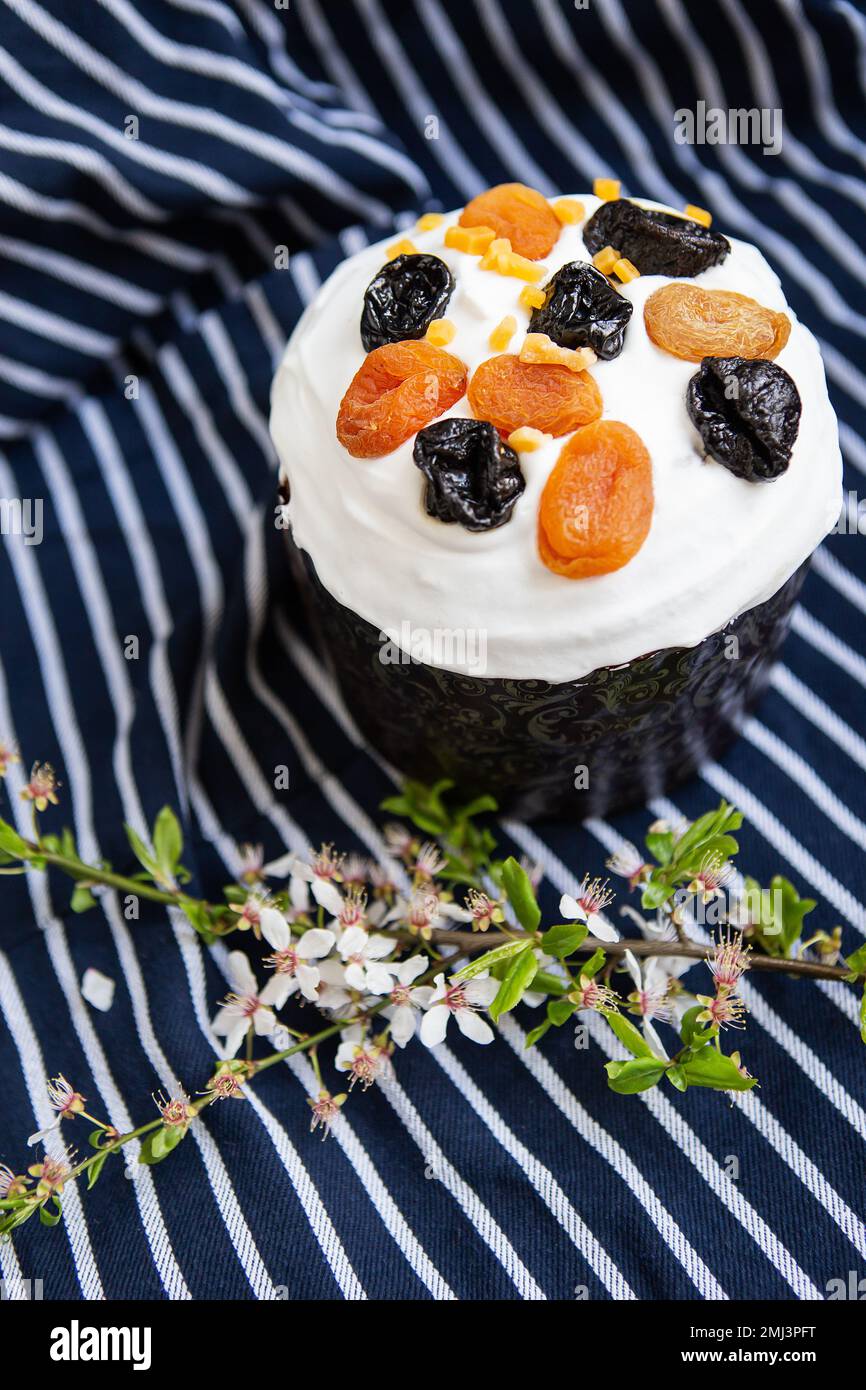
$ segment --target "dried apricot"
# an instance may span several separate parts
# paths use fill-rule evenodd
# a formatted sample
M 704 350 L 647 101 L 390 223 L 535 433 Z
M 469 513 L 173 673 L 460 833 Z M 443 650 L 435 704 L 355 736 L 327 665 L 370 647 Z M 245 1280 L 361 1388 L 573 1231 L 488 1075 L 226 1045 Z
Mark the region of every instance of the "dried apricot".
M 543 195 L 522 183 L 508 183 L 493 187 L 470 201 L 463 210 L 458 223 L 463 227 L 486 226 L 494 229 L 497 237 L 510 239 L 512 250 L 519 255 L 535 261 L 548 254 L 558 239 L 562 224 Z
M 456 357 L 421 339 L 382 345 L 368 354 L 350 384 L 340 404 L 336 426 L 337 440 L 355 457 L 378 457 L 391 452 L 417 431 L 445 412 L 462 397 L 466 389 L 467 370 L 465 364 Z
M 525 364 L 515 354 L 502 354 L 483 361 L 473 374 L 468 387 L 468 401 L 476 417 L 491 422 L 506 437 L 521 426 L 527 426 L 555 436 L 566 434 L 599 417 L 602 410 L 601 396 L 595 379 L 586 371 L 574 372 L 565 366 Z
M 774 359 L 787 342 L 791 327 L 790 321 L 784 313 L 773 311 L 747 296 L 732 291 L 706 289 L 694 284 L 672 283 L 657 290 L 645 301 L 644 316 L 647 333 L 656 345 L 680 359 L 699 362 L 706 356 L 738 356 L 750 359 Z
M 543 489 L 538 516 L 538 545 L 542 562 L 554 572 L 573 579 L 608 573 L 620 569 L 632 559 L 647 538 L 653 514 L 652 468 L 649 453 L 638 435 L 624 423 L 601 419 L 577 431 L 564 447 Z

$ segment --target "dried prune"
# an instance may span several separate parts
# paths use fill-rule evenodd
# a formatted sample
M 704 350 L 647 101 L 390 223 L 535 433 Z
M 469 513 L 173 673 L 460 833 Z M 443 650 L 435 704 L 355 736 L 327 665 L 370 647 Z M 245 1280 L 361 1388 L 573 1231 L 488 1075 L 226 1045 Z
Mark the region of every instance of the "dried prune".
M 737 357 L 706 357 L 688 385 L 686 401 L 688 413 L 701 438 L 707 453 L 736 476 L 754 482 L 774 480 L 787 470 L 799 428 L 801 403 L 795 383 L 785 370 L 770 361 Z
M 602 399 L 596 382 L 588 371 L 573 372 L 564 366 L 525 364 L 514 354 L 503 354 L 482 361 L 471 378 L 467 393 L 470 406 L 479 419 L 490 421 L 506 437 L 522 425 L 556 436 L 563 435 L 599 417 L 602 412 Z
M 545 484 L 538 511 L 538 548 L 543 563 L 555 573 L 574 579 L 615 572 L 629 562 L 642 546 L 650 530 L 654 506 L 651 459 L 645 445 L 635 431 L 620 421 L 599 420 L 578 430 L 565 445 Z
M 460 359 L 424 341 L 408 341 L 383 346 L 370 352 L 363 360 L 341 401 L 336 423 L 337 439 L 353 457 L 380 457 L 393 451 L 419 429 L 453 406 L 466 391 L 467 368 Z
M 557 241 L 562 229 L 559 221 L 546 199 L 537 191 L 520 183 L 510 183 L 495 186 L 478 195 L 467 204 L 459 218 L 459 225 L 463 227 L 485 226 L 493 229 L 497 237 L 509 239 L 514 252 L 531 260 L 538 260 L 548 254 Z
M 791 324 L 786 314 L 768 309 L 757 301 L 734 291 L 707 289 L 695 284 L 674 282 L 657 289 L 647 300 L 644 307 L 645 325 L 649 336 L 658 347 L 681 359 L 697 362 L 708 356 L 734 356 L 758 359 L 774 359 L 785 345 L 790 334 Z
M 366 352 L 389 343 L 422 338 L 433 319 L 442 317 L 455 287 L 455 281 L 447 264 L 438 257 L 430 254 L 400 254 L 383 266 L 366 288 L 361 321 L 361 339 Z
M 414 447 L 414 461 L 426 477 L 425 504 L 427 514 L 447 523 L 459 523 L 471 532 L 497 528 L 509 520 L 514 506 L 526 486 L 517 455 L 501 438 L 495 427 L 488 421 L 450 417 L 419 430 Z
M 544 287 L 545 301 L 541 307 L 534 310 L 529 325 L 529 332 L 544 333 L 560 346 L 570 349 L 589 346 L 600 359 L 611 360 L 621 353 L 624 343 L 624 334 L 633 312 L 633 304 L 617 292 L 604 275 L 589 263 L 577 261 L 564 265 Z
M 663 275 L 673 277 L 692 277 L 724 261 L 731 248 L 725 237 L 698 222 L 668 213 L 643 208 L 625 198 L 601 204 L 584 228 L 584 242 L 592 255 L 609 246 L 616 248 L 621 256 L 632 262 L 643 275 Z

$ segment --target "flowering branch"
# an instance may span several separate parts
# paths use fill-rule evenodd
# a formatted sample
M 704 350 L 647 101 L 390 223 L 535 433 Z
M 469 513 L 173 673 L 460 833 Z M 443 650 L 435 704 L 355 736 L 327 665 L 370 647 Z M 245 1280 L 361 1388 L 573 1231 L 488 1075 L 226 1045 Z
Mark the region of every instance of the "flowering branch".
M 694 960 L 712 960 L 716 945 L 701 945 L 688 940 L 680 941 L 633 940 L 605 941 L 589 936 L 575 950 L 575 955 L 592 955 L 598 949 L 604 950 L 609 957 L 623 957 L 628 950 L 637 957 L 684 957 Z M 750 968 L 761 972 L 780 973 L 808 978 L 851 981 L 851 968 L 804 959 L 791 960 L 754 954 L 750 959 Z M 436 945 L 455 945 L 461 952 L 472 953 L 508 942 L 511 938 L 499 932 L 480 937 L 468 932 L 443 930 L 434 933 Z
M 94 1186 L 109 1158 L 134 1141 L 140 1144 L 139 1163 L 155 1164 L 174 1151 L 203 1112 L 219 1099 L 242 1099 L 256 1075 L 299 1052 L 308 1056 L 318 1082 L 310 1126 L 327 1135 L 356 1084 L 362 1091 L 381 1078 L 416 1034 L 429 1047 L 442 1042 L 450 1019 L 468 1039 L 487 1045 L 500 1018 L 521 1003 L 544 1012 L 527 1037 L 527 1047 L 587 1010 L 597 1013 L 626 1054 L 605 1064 L 609 1087 L 622 1095 L 667 1083 L 684 1092 L 692 1085 L 735 1093 L 757 1085 L 735 1052 L 723 1052 L 724 1034 L 746 1023 L 740 981 L 747 969 L 853 982 L 866 980 L 866 946 L 841 961 L 841 929 L 804 936 L 804 920 L 815 905 L 779 876 L 767 888 L 733 870 L 741 814 L 725 802 L 690 825 L 652 824 L 646 838 L 646 854 L 627 844 L 607 864 L 639 896 L 642 910 L 620 908 L 641 936 L 623 939 L 604 914 L 614 897 L 607 881 L 585 877 L 576 896 L 562 895 L 559 921 L 544 928 L 536 891 L 541 873 L 530 864 L 500 858 L 485 815 L 497 808 L 489 796 L 455 806 L 447 780 L 430 787 L 411 781 L 383 807 L 402 820 L 384 826 L 389 858 L 384 864 L 335 854 L 331 846 L 265 863 L 261 847 L 239 846 L 236 878 L 216 903 L 189 894 L 180 823 L 167 806 L 158 813 L 148 839 L 125 827 L 137 871 L 122 873 L 108 863 L 88 864 L 79 855 L 71 831 L 43 833 L 39 816 L 58 801 L 56 777 L 48 764 L 36 764 L 19 792 L 32 805 L 33 831 L 28 837 L 0 818 L 0 874 L 55 868 L 73 880 L 72 911 L 87 912 L 101 892 L 118 892 L 180 909 L 207 945 L 238 931 L 271 949 L 257 961 L 272 973 L 261 988 L 247 952 L 233 950 L 226 961 L 231 987 L 212 1023 L 225 1053 L 194 1101 L 185 1094 L 156 1098 L 158 1116 L 124 1134 L 86 1112 L 86 1100 L 61 1076 L 50 1082 L 48 1096 L 57 1120 L 29 1140 L 46 1146 L 45 1156 L 21 1174 L 0 1164 L 0 1236 L 8 1234 L 37 1213 L 46 1226 L 60 1220 L 63 1187 L 77 1177 Z M 78 1118 L 91 1122 L 90 1154 L 80 1161 L 58 1143 L 60 1126 Z M 277 1020 L 290 998 L 323 1014 L 323 1028 L 301 1031 Z M 347 1078 L 347 1090 L 335 1094 L 323 1080 L 319 1049 L 338 1041 L 332 1065 Z M 693 994 L 681 979 L 699 961 L 710 967 L 711 993 Z M 714 929 L 709 946 L 688 934 L 695 921 Z M 0 744 L 0 777 L 18 758 Z M 866 1041 L 866 994 L 861 1014 Z

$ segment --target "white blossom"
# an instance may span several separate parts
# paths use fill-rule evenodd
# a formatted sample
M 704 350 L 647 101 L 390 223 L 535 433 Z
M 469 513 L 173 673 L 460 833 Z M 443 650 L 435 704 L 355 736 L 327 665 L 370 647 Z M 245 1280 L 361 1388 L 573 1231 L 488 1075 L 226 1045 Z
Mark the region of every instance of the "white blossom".
M 600 915 L 612 899 L 613 895 L 607 892 L 598 880 L 590 881 L 586 877 L 579 890 L 580 897 L 576 898 L 568 894 L 563 894 L 560 901 L 560 912 L 564 919 L 580 921 L 586 923 L 591 933 L 600 940 L 611 942 L 619 940 L 619 933 Z
M 213 1032 L 225 1038 L 226 1055 L 233 1056 L 238 1052 L 250 1026 L 259 1037 L 269 1035 L 277 1025 L 274 1009 L 280 1009 L 291 991 L 291 980 L 276 974 L 260 992 L 247 957 L 243 952 L 235 950 L 229 954 L 227 964 L 229 979 L 233 988 L 220 1008 L 212 1024 Z
M 371 935 L 361 926 L 353 926 L 344 931 L 338 940 L 338 951 L 345 965 L 345 980 L 350 988 L 379 995 L 389 992 L 391 985 L 391 974 L 387 966 L 382 964 L 383 958 L 393 952 L 395 945 L 393 940 L 383 935 Z
M 427 1009 L 435 992 L 431 986 L 413 986 L 413 982 L 424 972 L 428 965 L 428 958 L 423 955 L 415 955 L 392 967 L 394 978 L 390 991 L 391 1004 L 383 1011 L 383 1016 L 391 1022 L 390 1035 L 399 1047 L 404 1048 L 415 1034 L 420 1010 Z
M 500 982 L 493 978 L 476 977 L 467 981 L 456 980 L 447 986 L 444 974 L 435 976 L 434 989 L 420 1026 L 420 1035 L 423 1042 L 431 1047 L 443 1041 L 446 1034 L 449 1017 L 453 1014 L 460 1032 L 479 1044 L 489 1044 L 494 1038 L 493 1028 L 477 1013 L 480 1008 L 490 1006 L 498 991 Z
M 260 920 L 262 936 L 274 949 L 274 954 L 265 962 L 274 968 L 276 976 L 287 983 L 286 997 L 298 990 L 310 1001 L 316 1001 L 320 978 L 320 968 L 310 963 L 328 955 L 336 941 L 335 933 L 326 929 L 312 928 L 297 939 L 293 938 L 288 924 L 282 913 L 272 908 L 264 908 Z

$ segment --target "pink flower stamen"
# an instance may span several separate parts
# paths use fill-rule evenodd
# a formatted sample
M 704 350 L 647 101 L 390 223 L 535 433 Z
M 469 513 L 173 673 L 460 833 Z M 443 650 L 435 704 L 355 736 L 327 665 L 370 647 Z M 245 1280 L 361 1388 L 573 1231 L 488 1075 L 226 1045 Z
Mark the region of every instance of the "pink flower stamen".
M 586 1009 L 602 1013 L 617 1011 L 619 1004 L 619 996 L 611 989 L 593 977 L 589 979 L 581 975 L 579 982 L 579 988 L 568 997 L 581 1009 Z
M 39 1197 L 45 1197 L 62 1193 L 63 1187 L 71 1174 L 71 1152 L 67 1150 L 63 1157 L 56 1159 L 46 1156 L 41 1163 L 31 1165 L 28 1169 L 28 1173 L 38 1179 L 36 1192 Z
M 326 882 L 336 882 L 341 881 L 341 868 L 344 856 L 333 853 L 333 844 L 323 844 L 319 852 L 312 857 L 311 866 L 314 876 L 319 879 Z
M 608 881 L 597 878 L 591 880 L 586 875 L 577 894 L 577 901 L 588 917 L 599 914 L 604 911 L 614 899 L 615 895 L 608 887 Z
M 445 861 L 441 855 L 437 846 L 432 842 L 425 842 L 419 849 L 416 856 L 414 867 L 414 873 L 417 879 L 427 881 L 431 880 L 444 866 Z
M 354 926 L 364 927 L 366 923 L 366 912 L 367 894 L 363 887 L 351 886 L 344 899 L 339 919 L 341 926 L 344 930 Z
M 6 1164 L 0 1164 L 0 1199 L 13 1199 L 24 1194 L 27 1189 L 27 1180 L 25 1176 L 14 1174 Z
M 58 805 L 56 789 L 60 786 L 53 769 L 49 763 L 40 764 L 38 762 L 33 764 L 29 782 L 21 791 L 21 798 L 33 802 L 37 811 L 44 812 L 49 802 Z
M 316 1099 L 307 1098 L 312 1111 L 310 1130 L 312 1132 L 321 1127 L 323 1140 L 329 1136 L 333 1123 L 339 1117 L 340 1109 L 346 1097 L 343 1095 L 335 1097 L 325 1089 L 321 1089 Z
M 5 776 L 9 767 L 13 764 L 20 762 L 20 757 L 14 745 L 7 743 L 0 738 L 0 777 Z
M 174 1097 L 167 1100 L 161 1092 L 154 1099 L 161 1116 L 164 1125 L 169 1128 L 187 1127 L 194 1116 L 195 1112 L 185 1097 Z
M 717 991 L 730 993 L 735 990 L 744 972 L 750 967 L 750 947 L 743 947 L 743 938 L 741 932 L 732 936 L 728 933 L 717 942 L 714 956 L 709 963 L 709 967 L 715 979 Z
M 294 975 L 300 962 L 300 958 L 294 948 L 291 946 L 275 952 L 263 960 L 265 967 L 274 969 L 277 974 Z

